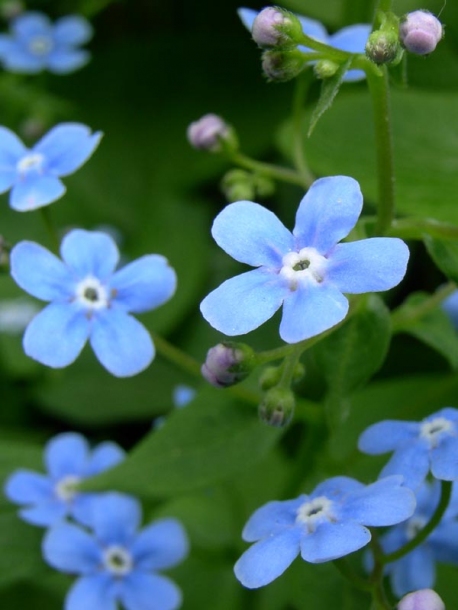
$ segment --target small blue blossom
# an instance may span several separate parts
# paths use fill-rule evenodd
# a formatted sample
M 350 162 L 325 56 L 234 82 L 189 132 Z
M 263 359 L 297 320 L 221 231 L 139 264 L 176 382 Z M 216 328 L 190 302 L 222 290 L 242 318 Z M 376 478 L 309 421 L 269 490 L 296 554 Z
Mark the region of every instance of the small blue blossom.
M 204 317 L 214 328 L 227 335 L 242 335 L 258 327 L 270 318 L 283 305 L 283 314 L 280 326 L 280 337 L 288 343 L 295 343 L 319 334 L 342 321 L 348 312 L 348 300 L 342 293 L 358 294 L 367 292 L 388 290 L 399 283 L 405 275 L 409 252 L 404 242 L 396 238 L 373 238 L 354 242 L 338 244 L 355 225 L 362 209 L 363 199 L 358 183 L 350 177 L 338 176 L 316 180 L 300 203 L 293 232 L 288 231 L 272 212 L 256 203 L 242 200 L 229 205 L 216 217 L 212 229 L 212 235 L 220 247 L 237 260 L 258 268 L 228 280 L 206 297 L 200 305 Z
M 89 128 L 84 125 L 76 123 L 63 123 L 52 128 L 33 148 L 28 149 L 16 135 L 6 127 L 0 127 L 0 194 L 11 189 L 9 204 L 16 211 L 30 211 L 49 204 L 63 196 L 66 189 L 60 178 L 73 173 L 85 163 L 98 145 L 102 136 L 101 132 L 91 133 Z
M 156 572 L 174 566 L 183 560 L 189 551 L 186 534 L 180 522 L 171 518 L 159 520 L 138 531 L 141 521 L 141 505 L 136 499 L 118 493 L 108 493 L 93 504 L 92 534 L 74 525 L 60 524 L 48 531 L 43 542 L 43 554 L 46 561 L 53 567 L 63 572 L 80 575 L 68 593 L 65 604 L 66 610 L 116 610 L 119 603 L 127 610 L 174 610 L 181 606 L 181 592 L 174 582 Z
M 92 27 L 84 17 L 73 15 L 60 18 L 53 24 L 45 14 L 38 12 L 27 12 L 21 14 L 11 22 L 11 34 L 0 34 L 0 59 L 5 69 L 13 72 L 34 74 L 46 70 L 58 74 L 64 74 L 72 72 L 82 67 L 89 61 L 90 55 L 87 51 L 81 50 L 79 46 L 89 41 L 93 34 Z
M 174 403 L 175 408 L 180 409 L 188 405 L 194 398 L 196 394 L 196 390 L 193 388 L 184 384 L 179 384 L 174 387 L 172 395 L 173 405 Z
M 346 477 L 334 477 L 322 483 L 309 495 L 303 495 L 293 500 L 270 502 L 256 511 L 246 524 L 242 534 L 244 541 L 256 543 L 246 551 L 234 566 L 235 575 L 246 588 L 257 588 L 268 584 L 281 575 L 299 554 L 307 562 L 320 563 L 336 559 L 358 550 L 368 544 L 372 536 L 366 526 L 384 526 L 397 524 L 411 516 L 415 508 L 415 496 L 411 490 L 401 486 L 402 476 L 392 476 L 366 486 L 356 480 Z
M 382 470 L 380 476 L 387 476 L 393 474 L 403 474 L 406 485 L 415 490 L 421 485 L 430 470 L 436 479 L 452 481 L 458 478 L 458 409 L 447 407 L 419 422 L 414 422 L 395 420 L 386 420 L 372 425 L 361 434 L 358 443 L 358 447 L 362 452 L 373 455 L 394 452 L 392 457 Z
M 11 251 L 11 275 L 18 285 L 34 297 L 51 303 L 35 316 L 25 331 L 23 345 L 27 355 L 52 368 L 63 368 L 76 360 L 88 339 L 100 363 L 113 375 L 123 377 L 135 375 L 149 366 L 155 355 L 154 345 L 148 331 L 128 313 L 141 313 L 155 308 L 169 300 L 176 289 L 176 275 L 164 257 L 156 254 L 147 255 L 115 271 L 119 258 L 119 251 L 113 239 L 105 233 L 80 230 L 73 230 L 64 237 L 60 250 L 63 261 L 35 242 L 23 241 L 16 245 Z
M 455 329 L 458 330 L 458 289 L 449 296 L 443 301 L 441 306 L 443 310 L 447 315 L 452 323 Z
M 331 35 L 329 35 L 326 29 L 320 22 L 300 15 L 296 15 L 301 23 L 304 34 L 318 41 L 341 50 L 352 53 L 365 53 L 365 47 L 367 40 L 372 28 L 371 24 L 357 24 L 346 27 Z M 258 11 L 246 8 L 239 8 L 238 14 L 245 27 L 251 32 L 254 20 L 258 14 Z M 350 70 L 344 75 L 343 82 L 353 82 L 361 80 L 365 78 L 365 74 L 363 70 Z M 301 44 L 298 48 L 305 53 L 311 50 Z
M 440 523 L 425 541 L 402 558 L 387 565 L 386 572 L 390 577 L 391 585 L 394 592 L 399 597 L 413 590 L 434 586 L 436 577 L 435 572 L 435 562 L 458 564 L 458 491 L 455 484 L 450 503 Z M 380 538 L 380 543 L 384 552 L 388 554 L 396 551 L 412 539 L 426 524 L 430 519 L 439 502 L 440 490 L 440 485 L 436 480 L 433 485 L 425 483 L 417 493 L 417 508 L 411 518 L 401 524 L 397 525 Z
M 77 433 L 63 433 L 51 439 L 45 447 L 44 458 L 47 475 L 24 469 L 14 472 L 5 483 L 4 492 L 8 499 L 24 507 L 18 512 L 22 519 L 37 526 L 48 527 L 67 517 L 71 517 L 77 521 L 87 524 L 90 519 L 92 504 L 98 494 L 78 492 L 78 484 L 84 479 L 104 471 L 120 463 L 124 458 L 124 452 L 119 446 L 112 442 L 101 443 L 91 452 L 86 439 Z

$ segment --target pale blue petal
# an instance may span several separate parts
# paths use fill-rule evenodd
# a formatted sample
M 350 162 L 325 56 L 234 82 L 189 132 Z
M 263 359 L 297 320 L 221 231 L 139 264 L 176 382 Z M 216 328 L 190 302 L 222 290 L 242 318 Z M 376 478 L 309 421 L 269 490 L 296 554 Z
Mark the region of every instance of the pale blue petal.
M 68 304 L 55 303 L 49 305 L 33 318 L 26 329 L 23 340 L 23 347 L 27 355 L 43 364 L 53 368 L 61 368 L 67 366 L 75 361 L 85 344 L 89 334 L 89 321 L 84 314 L 75 307 Z
M 301 555 L 304 560 L 313 563 L 320 563 L 336 559 L 358 550 L 366 545 L 371 540 L 371 535 L 368 529 L 358 523 L 350 522 L 339 522 L 335 523 L 325 522 L 320 524 L 314 532 L 304 534 L 300 542 L 301 551 Z
M 328 33 L 326 29 L 319 21 L 305 17 L 300 15 L 295 15 L 299 20 L 301 24 L 303 33 L 308 36 L 318 41 L 322 42 L 326 44 L 330 44 L 329 39 Z M 301 51 L 307 47 L 300 46 Z M 306 51 L 309 51 L 308 47 Z
M 218 214 L 214 221 L 212 228 L 212 234 L 218 245 L 236 260 L 256 267 L 262 265 L 276 269 L 281 268 L 283 255 L 294 249 L 294 239 L 291 233 L 286 229 L 277 216 L 259 204 L 246 201 L 239 201 L 229 205 Z
M 357 82 L 365 79 L 366 75 L 364 71 L 363 70 L 355 69 L 351 69 L 346 72 L 343 78 L 343 82 Z
M 84 44 L 92 38 L 93 34 L 93 29 L 90 23 L 85 18 L 78 15 L 71 15 L 60 18 L 55 22 L 53 30 L 53 39 L 60 44 L 67 45 L 77 45 Z
M 311 498 L 316 498 L 321 496 L 325 496 L 338 502 L 350 494 L 357 492 L 364 489 L 364 484 L 352 478 L 344 476 L 337 476 L 326 480 L 319 484 L 310 495 Z
M 185 530 L 179 521 L 175 519 L 169 518 L 157 521 L 146 527 L 137 535 L 130 548 L 135 564 L 137 569 L 145 571 L 155 571 L 169 568 L 174 566 L 184 559 L 188 553 L 189 549 L 189 545 Z
M 113 442 L 103 442 L 94 449 L 85 468 L 85 476 L 91 476 L 113 467 L 121 462 L 125 459 L 125 452 L 120 446 Z
M 352 178 L 344 176 L 335 176 L 319 179 L 314 182 L 300 203 L 296 216 L 296 224 L 293 232 L 297 240 L 299 248 L 308 247 L 315 247 L 322 255 L 326 254 L 338 241 L 347 236 L 356 223 L 361 212 L 363 204 L 363 198 L 358 182 Z
M 16 181 L 17 177 L 15 170 L 11 169 L 12 170 L 0 170 L 0 194 L 1 194 L 9 190 L 13 186 Z
M 15 47 L 17 43 L 13 40 L 11 36 L 7 34 L 0 34 L 0 59 L 3 60 Z M 0 128 L 1 130 L 5 128 Z
M 94 538 L 83 529 L 74 525 L 68 524 L 59 524 L 47 532 L 43 540 L 42 547 L 43 554 L 45 561 L 58 570 L 65 572 L 79 574 L 89 574 L 96 571 L 99 567 L 101 560 L 101 550 Z
M 451 407 L 446 407 L 441 409 L 437 412 L 427 417 L 422 421 L 432 421 L 437 418 L 443 417 L 456 424 L 454 428 L 456 432 L 458 428 L 458 409 Z
M 20 518 L 33 525 L 47 528 L 60 522 L 68 515 L 68 508 L 66 504 L 56 499 L 25 508 L 19 511 Z
M 420 433 L 420 424 L 415 422 L 392 420 L 385 420 L 374 424 L 368 427 L 360 436 L 358 442 L 358 446 L 359 450 L 365 453 L 373 455 L 394 451 L 397 447 L 406 442 L 417 438 Z
M 280 336 L 286 343 L 295 343 L 317 335 L 341 322 L 347 314 L 349 305 L 347 300 L 339 290 L 325 280 L 320 284 L 308 283 L 304 285 L 300 283 L 295 291 L 289 293 L 284 302 L 282 319 L 280 326 Z
M 455 329 L 458 329 L 458 290 L 454 292 L 442 302 L 441 307 L 450 318 Z
M 34 55 L 20 46 L 19 44 L 14 43 L 8 53 L 2 56 L 2 61 L 6 70 L 13 72 L 20 73 L 34 74 L 43 70 L 46 66 L 46 56 L 42 56 Z
M 72 173 L 84 164 L 92 154 L 99 143 L 102 136 L 101 132 L 97 132 L 91 135 L 91 129 L 83 124 L 75 123 L 62 123 L 51 129 L 33 148 L 33 152 L 41 154 L 46 158 L 46 171 L 56 176 L 65 176 Z
M 343 519 L 351 519 L 368 526 L 387 526 L 396 524 L 406 520 L 413 514 L 416 506 L 415 496 L 411 490 L 401 486 L 403 480 L 402 476 L 387 477 L 365 487 L 359 491 L 351 495 L 342 507 L 341 514 Z
M 101 492 L 94 493 L 77 493 L 67 505 L 69 514 L 76 523 L 91 527 L 93 520 L 94 503 L 100 500 Z
M 438 446 L 431 451 L 431 472 L 437 479 L 450 481 L 454 480 L 458 480 L 458 438 L 455 436 L 449 436 L 442 439 Z
M 7 498 L 11 501 L 20 504 L 34 504 L 48 501 L 53 495 L 54 486 L 51 480 L 46 476 L 42 474 L 27 470 L 17 470 L 5 481 L 4 492 Z
M 24 39 L 28 39 L 31 37 L 39 35 L 50 35 L 52 27 L 50 20 L 45 14 L 37 11 L 27 11 L 13 20 L 11 27 L 12 32 L 17 35 L 18 38 Z
M 357 24 L 344 28 L 330 36 L 329 44 L 334 47 L 352 53 L 365 53 L 365 46 L 369 35 L 371 31 L 371 25 L 365 24 Z M 355 82 L 364 79 L 366 76 L 364 70 L 349 70 L 345 75 L 343 79 L 344 82 Z
M 62 197 L 66 190 L 66 188 L 61 181 L 57 177 L 30 173 L 20 180 L 16 182 L 11 191 L 10 198 L 10 207 L 15 210 L 22 212 L 34 210 L 49 204 Z
M 226 281 L 204 299 L 200 306 L 203 317 L 217 330 L 229 336 L 246 334 L 258 327 L 274 315 L 281 305 L 284 299 L 290 292 L 289 287 L 279 276 L 264 269 L 260 268 L 239 275 Z
M 400 474 L 404 476 L 404 484 L 415 491 L 425 479 L 429 469 L 429 453 L 426 445 L 417 441 L 412 441 L 404 444 L 397 450 L 389 461 L 382 470 L 380 474 L 380 478 L 396 474 Z
M 117 610 L 118 606 L 116 602 L 116 583 L 110 575 L 105 573 L 96 573 L 98 574 L 79 578 L 69 590 L 65 602 L 64 610 Z
M 435 564 L 432 552 L 425 544 L 412 551 L 400 560 L 389 565 L 389 569 L 391 573 L 391 583 L 395 594 L 400 597 L 410 591 L 433 587 L 435 582 Z
M 238 15 L 245 27 L 251 32 L 253 23 L 259 11 L 254 10 L 247 8 L 240 8 L 236 11 Z
M 90 275 L 104 281 L 107 277 L 111 275 L 117 264 L 119 259 L 119 252 L 115 242 L 110 236 L 103 232 L 89 231 L 78 229 L 69 232 L 63 239 L 60 250 L 62 258 L 69 267 L 70 267 L 82 278 Z
M 24 290 L 36 298 L 46 301 L 70 299 L 73 293 L 73 281 L 63 263 L 53 254 L 38 244 L 23 240 L 12 249 L 10 257 L 11 267 L 11 274 L 16 283 Z
M 119 588 L 119 598 L 126 610 L 175 610 L 181 606 L 182 600 L 182 595 L 180 590 L 174 582 L 165 576 L 153 574 L 148 574 L 134 571 L 124 578 Z
M 89 446 L 87 440 L 81 434 L 70 432 L 60 434 L 52 438 L 46 445 L 44 455 L 44 459 L 47 470 L 54 480 L 58 480 L 69 475 L 83 475 L 89 455 Z
M 28 150 L 17 136 L 12 131 L 5 127 L 0 127 L 0 172 L 16 170 L 16 165 L 21 158 L 27 154 Z
M 92 526 L 97 539 L 104 544 L 109 545 L 130 545 L 140 525 L 142 516 L 142 511 L 140 502 L 135 498 L 124 494 L 112 492 L 100 495 L 93 503 Z
M 308 502 L 308 497 L 303 495 L 296 499 L 284 501 L 272 501 L 256 510 L 251 516 L 247 522 L 243 530 L 242 535 L 243 541 L 252 542 L 280 533 L 281 531 L 294 525 L 297 515 L 297 511 L 303 503 Z
M 176 408 L 181 408 L 188 405 L 194 398 L 196 394 L 196 390 L 188 386 L 180 384 L 175 387 L 173 391 L 172 399 L 173 403 Z
M 63 49 L 55 49 L 47 58 L 47 67 L 49 71 L 58 74 L 66 74 L 77 70 L 87 64 L 91 57 L 89 52 L 83 50 Z M 92 149 L 82 163 L 78 164 L 78 168 L 92 152 Z M 60 173 L 59 173 L 59 175 L 65 175 Z
M 326 273 L 326 280 L 333 283 L 342 292 L 355 294 L 388 290 L 397 285 L 405 276 L 409 254 L 409 249 L 402 240 L 395 238 L 372 238 L 354 242 L 338 244 L 329 255 L 329 263 Z
M 428 540 L 428 545 L 432 550 L 437 561 L 445 563 L 458 564 L 458 523 L 455 521 L 449 521 L 444 522 L 443 520 L 441 523 Z
M 149 366 L 155 355 L 155 349 L 150 335 L 144 326 L 134 318 L 123 311 L 113 308 L 105 311 L 95 318 L 90 338 L 90 343 L 101 364 L 113 375 L 119 377 L 128 377 L 137 374 Z
M 146 255 L 127 265 L 115 273 L 110 282 L 110 288 L 116 292 L 116 303 L 124 307 L 128 312 L 140 313 L 153 309 L 161 305 L 171 298 L 176 289 L 177 280 L 175 272 L 170 266 L 166 258 L 159 255 Z
M 291 564 L 294 559 L 298 556 L 299 552 L 300 528 L 291 528 L 270 538 L 267 538 L 256 543 L 249 548 L 240 558 L 234 566 L 234 571 L 237 578 L 245 587 L 252 589 L 261 587 L 268 584 L 280 576 Z

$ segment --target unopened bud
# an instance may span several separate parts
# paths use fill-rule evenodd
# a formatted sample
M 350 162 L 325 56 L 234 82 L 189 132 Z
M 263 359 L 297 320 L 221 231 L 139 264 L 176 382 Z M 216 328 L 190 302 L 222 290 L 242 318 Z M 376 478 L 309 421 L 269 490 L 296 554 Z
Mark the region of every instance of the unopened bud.
M 244 380 L 251 372 L 256 364 L 255 354 L 252 348 L 246 344 L 231 342 L 224 342 L 215 346 L 208 351 L 205 363 L 201 366 L 201 372 L 204 378 L 213 386 L 221 388 L 230 386 L 238 383 Z
M 221 140 L 228 141 L 235 138 L 231 129 L 222 118 L 214 114 L 207 114 L 189 125 L 187 131 L 187 137 L 190 144 L 196 149 L 216 152 L 221 149 Z
M 404 597 L 402 599 L 397 606 L 398 610 L 445 610 L 445 604 L 436 592 L 431 589 L 422 589 L 410 593 Z
M 274 387 L 266 392 L 259 406 L 258 411 L 260 419 L 269 426 L 278 427 L 286 427 L 290 422 L 294 413 L 295 403 L 294 394 L 289 389 Z
M 287 10 L 276 7 L 267 7 L 261 11 L 256 17 L 253 23 L 252 30 L 252 37 L 259 46 L 263 48 L 269 48 L 279 46 L 293 46 L 299 43 L 302 35 L 302 27 L 298 18 Z
M 262 68 L 265 75 L 270 82 L 285 82 L 294 78 L 299 75 L 306 65 L 306 61 L 302 52 L 296 49 L 291 49 L 287 50 L 272 50 L 264 52 L 262 59 Z
M 390 63 L 397 59 L 400 48 L 398 35 L 396 31 L 391 30 L 387 31 L 382 30 L 378 30 L 371 33 L 366 44 L 366 55 L 375 63 L 379 65 Z
M 243 200 L 254 200 L 256 195 L 253 177 L 251 173 L 241 169 L 234 169 L 227 172 L 223 177 L 221 184 L 221 189 L 229 202 L 233 202 Z
M 443 27 L 440 21 L 431 13 L 425 10 L 417 10 L 406 15 L 401 22 L 399 33 L 402 45 L 411 53 L 419 55 L 425 55 L 434 51 L 438 43 L 443 36 Z
M 314 72 L 317 78 L 321 79 L 325 79 L 330 78 L 335 75 L 338 69 L 339 69 L 339 65 L 332 61 L 328 60 L 319 60 L 314 66 Z

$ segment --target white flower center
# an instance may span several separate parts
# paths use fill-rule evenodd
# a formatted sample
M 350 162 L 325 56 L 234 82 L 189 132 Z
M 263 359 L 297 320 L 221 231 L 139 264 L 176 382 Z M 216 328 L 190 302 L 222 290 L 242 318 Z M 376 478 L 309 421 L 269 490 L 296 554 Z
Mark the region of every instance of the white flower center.
M 81 479 L 74 475 L 68 475 L 57 482 L 55 488 L 55 492 L 58 498 L 63 501 L 68 502 L 72 500 L 78 492 L 78 485 Z
M 439 417 L 427 422 L 425 422 L 421 425 L 420 432 L 420 436 L 428 440 L 431 447 L 437 446 L 440 435 L 445 432 L 451 432 L 454 428 L 453 423 L 449 420 L 443 417 Z
M 305 525 L 310 533 L 314 531 L 319 523 L 325 521 L 335 521 L 336 519 L 332 511 L 333 502 L 323 495 L 308 502 L 306 502 L 300 506 L 296 513 L 296 523 L 300 523 Z
M 311 282 L 315 283 L 319 283 L 323 281 L 328 260 L 323 256 L 314 248 L 310 247 L 306 247 L 297 252 L 290 252 L 283 257 L 282 262 L 282 267 L 280 271 L 280 275 L 287 279 L 291 290 L 296 290 L 299 283 Z
M 43 56 L 47 54 L 52 50 L 53 44 L 53 40 L 47 36 L 40 35 L 32 38 L 29 43 L 28 47 L 31 53 L 38 56 Z
M 19 160 L 16 167 L 18 172 L 23 175 L 27 173 L 32 170 L 41 171 L 44 159 L 44 155 L 37 153 L 30 153 L 25 156 Z
M 103 557 L 103 564 L 105 569 L 116 576 L 123 576 L 129 573 L 133 567 L 133 560 L 129 551 L 123 547 L 118 545 L 112 545 L 104 550 Z
M 109 295 L 105 286 L 96 278 L 92 276 L 88 276 L 77 285 L 76 290 L 76 299 L 86 308 L 91 310 L 98 309 L 107 308 L 109 304 Z

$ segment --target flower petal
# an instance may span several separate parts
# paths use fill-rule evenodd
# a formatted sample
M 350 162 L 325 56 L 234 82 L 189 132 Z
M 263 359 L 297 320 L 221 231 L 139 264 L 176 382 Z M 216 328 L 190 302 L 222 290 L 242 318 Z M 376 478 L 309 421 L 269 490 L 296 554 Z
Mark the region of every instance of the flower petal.
M 390 289 L 397 285 L 405 276 L 409 254 L 408 248 L 402 240 L 395 238 L 371 238 L 354 242 L 339 244 L 333 249 L 329 259 L 329 265 L 326 272 L 326 280 L 332 282 L 341 292 L 357 294 L 366 292 L 381 291 Z
M 104 544 L 130 545 L 140 525 L 142 514 L 141 504 L 136 498 L 120 493 L 110 492 L 99 496 L 93 503 L 92 526 L 97 539 Z
M 297 240 L 299 248 L 308 247 L 315 247 L 322 255 L 327 254 L 330 248 L 343 238 L 347 236 L 356 223 L 361 212 L 363 204 L 363 198 L 358 182 L 352 178 L 344 176 L 336 176 L 319 179 L 315 181 L 300 203 L 296 216 L 296 224 L 293 233 Z
M 321 496 L 325 496 L 331 499 L 339 501 L 350 494 L 357 492 L 365 488 L 364 484 L 352 478 L 344 476 L 336 476 L 324 481 L 317 486 L 310 495 L 311 498 L 316 498 Z
M 284 529 L 294 525 L 297 515 L 297 510 L 303 503 L 307 501 L 307 496 L 302 495 L 298 498 L 293 500 L 281 501 L 272 501 L 256 510 L 251 516 L 247 522 L 243 530 L 242 535 L 243 540 L 249 542 L 253 542 L 270 536 L 279 534 Z
M 435 562 L 431 550 L 425 544 L 411 551 L 411 552 L 400 560 L 388 565 L 391 572 L 391 582 L 394 593 L 400 597 L 410 591 L 433 587 L 435 582 Z
M 435 560 L 436 560 L 442 563 L 450 563 L 457 566 L 458 560 L 458 522 L 449 520 L 447 521 L 442 521 L 428 540 L 428 545 L 433 551 Z
M 89 574 L 96 571 L 99 567 L 101 560 L 101 551 L 95 539 L 83 529 L 74 525 L 68 524 L 60 524 L 49 530 L 43 539 L 42 548 L 43 554 L 45 561 L 55 568 L 64 572 L 80 574 Z
M 300 543 L 301 549 L 301 555 L 304 560 L 313 563 L 320 563 L 336 559 L 351 553 L 365 546 L 371 540 L 371 535 L 368 529 L 361 525 L 353 522 L 339 522 L 335 523 L 321 523 L 313 533 L 306 533 L 302 538 Z
M 282 257 L 294 248 L 294 240 L 292 234 L 286 229 L 277 216 L 259 204 L 247 201 L 241 201 L 230 204 L 222 210 L 215 219 L 212 228 L 212 234 L 218 245 L 236 260 L 256 267 L 262 265 L 279 270 L 282 265 Z
M 85 437 L 77 433 L 70 432 L 60 434 L 52 438 L 46 445 L 44 455 L 44 459 L 46 467 L 49 473 L 54 480 L 58 480 L 69 475 L 82 476 L 89 456 L 89 446 Z
M 0 168 L 0 194 L 5 192 L 11 188 L 15 183 L 17 178 L 15 170 L 8 170 L 2 171 Z
M 68 304 L 55 303 L 49 305 L 34 317 L 27 327 L 23 339 L 23 346 L 26 354 L 44 365 L 54 368 L 60 368 L 65 367 L 75 361 L 86 343 L 89 332 L 89 322 L 85 315 L 75 307 Z
M 300 528 L 290 528 L 272 537 L 267 538 L 260 541 L 251 546 L 240 558 L 236 563 L 234 567 L 234 571 L 237 578 L 245 587 L 252 589 L 267 585 L 278 577 L 288 568 L 299 553 Z
M 246 334 L 258 327 L 274 315 L 281 305 L 284 299 L 290 292 L 289 288 L 277 275 L 260 268 L 239 275 L 226 281 L 213 291 L 201 302 L 200 309 L 203 316 L 215 329 L 229 336 Z
M 49 71 L 58 74 L 66 74 L 74 71 L 82 67 L 87 64 L 91 57 L 90 53 L 84 50 L 66 50 L 59 48 L 50 54 L 47 59 L 47 67 Z
M 103 282 L 107 277 L 111 275 L 117 264 L 119 259 L 119 252 L 115 242 L 107 233 L 77 229 L 69 232 L 64 238 L 61 244 L 60 252 L 64 262 L 82 278 L 91 275 Z
M 57 257 L 37 243 L 26 241 L 22 241 L 11 250 L 11 274 L 16 283 L 24 290 L 36 298 L 46 301 L 69 299 L 73 293 L 73 287 L 74 283 L 65 266 Z
M 16 18 L 12 21 L 11 28 L 12 32 L 19 38 L 27 38 L 38 35 L 49 35 L 52 26 L 50 20 L 45 14 L 38 11 L 27 11 Z
M 135 571 L 130 573 L 123 581 L 120 587 L 120 599 L 126 610 L 175 610 L 181 606 L 182 600 L 182 595 L 180 590 L 172 580 L 162 575 L 151 574 L 147 574 Z
M 122 311 L 111 308 L 95 318 L 93 327 L 90 337 L 90 343 L 101 364 L 113 375 L 119 377 L 128 377 L 137 374 L 149 366 L 155 355 L 155 349 L 150 335 L 144 326 L 134 318 Z
M 455 436 L 448 436 L 442 440 L 438 446 L 432 449 L 431 454 L 431 469 L 432 473 L 437 479 L 451 481 L 458 479 L 458 438 Z
M 237 13 L 242 22 L 251 33 L 253 23 L 259 11 L 254 10 L 247 8 L 238 8 Z
M 20 510 L 19 513 L 21 519 L 33 525 L 48 528 L 55 525 L 63 520 L 68 515 L 68 509 L 65 503 L 61 502 L 56 499 Z
M 54 485 L 50 479 L 46 475 L 27 470 L 20 469 L 16 471 L 5 481 L 4 492 L 7 498 L 11 501 L 20 504 L 33 504 L 47 501 L 52 497 Z
M 91 135 L 91 129 L 83 124 L 75 123 L 62 123 L 51 129 L 33 148 L 33 152 L 41 154 L 46 158 L 46 170 L 54 176 L 65 176 L 74 172 L 90 157 L 99 143 L 102 136 L 102 132 L 97 132 Z
M 352 53 L 364 53 L 367 40 L 371 31 L 371 25 L 367 24 L 356 24 L 342 29 L 330 36 L 329 44 L 334 47 Z M 365 78 L 365 72 L 362 70 L 349 70 L 345 75 L 343 79 L 344 82 L 356 82 Z
M 97 474 L 115 466 L 125 459 L 125 452 L 120 446 L 113 442 L 103 442 L 94 449 L 85 468 L 85 476 L 91 476 Z
M 381 454 L 395 450 L 401 444 L 417 438 L 420 432 L 420 424 L 415 422 L 392 420 L 385 420 L 374 424 L 368 427 L 360 436 L 358 442 L 358 447 L 360 451 L 372 455 Z
M 67 189 L 58 178 L 53 176 L 33 174 L 30 174 L 20 181 L 16 182 L 11 191 L 10 198 L 10 207 L 15 210 L 23 212 L 37 209 L 53 202 L 63 196 Z
M 0 172 L 16 170 L 16 164 L 23 156 L 27 154 L 27 149 L 19 138 L 12 131 L 5 127 L 0 127 Z
M 84 44 L 92 38 L 93 34 L 93 29 L 89 22 L 85 18 L 78 15 L 69 15 L 59 19 L 54 23 L 53 34 L 54 39 L 57 43 L 65 45 L 79 45 Z
M 146 527 L 137 535 L 130 549 L 136 566 L 139 570 L 148 571 L 155 571 L 169 568 L 174 566 L 184 559 L 188 553 L 189 549 L 189 545 L 185 530 L 179 521 L 175 519 L 169 518 L 157 521 Z
M 127 311 L 139 313 L 153 309 L 161 305 L 171 298 L 175 291 L 177 281 L 175 272 L 170 266 L 166 258 L 159 255 L 146 255 L 127 265 L 115 273 L 110 283 L 110 288 L 116 291 L 116 302 L 124 307 Z
M 10 49 L 7 53 L 3 53 L 1 59 L 4 65 L 4 68 L 10 72 L 34 74 L 43 70 L 46 66 L 46 56 L 38 56 L 26 51 L 22 46 L 13 40 Z
M 415 440 L 404 444 L 395 452 L 389 461 L 382 470 L 379 476 L 380 478 L 395 474 L 400 474 L 404 476 L 404 484 L 411 489 L 416 490 L 424 480 L 429 470 L 430 463 L 428 449 L 426 445 Z
M 80 578 L 76 581 L 69 591 L 66 598 L 65 605 L 65 610 L 117 610 L 116 587 L 113 579 L 108 573 L 97 573 L 97 574 Z
M 284 301 L 283 312 L 280 328 L 280 337 L 288 343 L 295 343 L 319 334 L 342 321 L 348 312 L 348 301 L 344 295 L 331 284 L 324 280 L 321 284 L 306 284 L 299 283 L 296 291 L 290 293 Z

